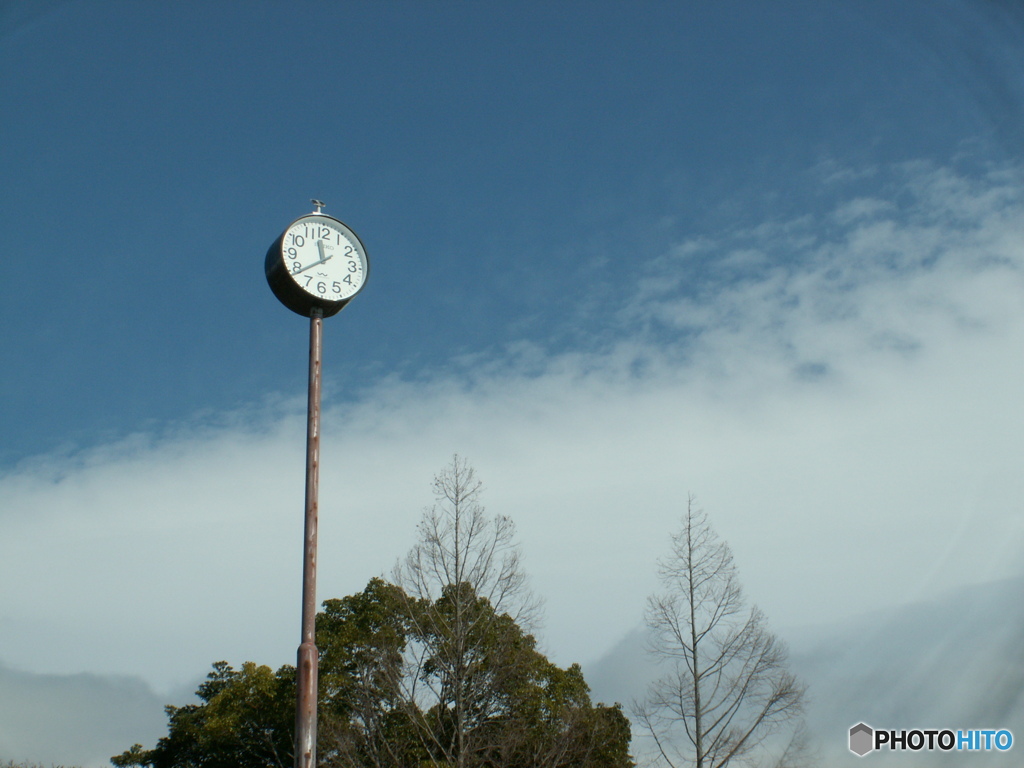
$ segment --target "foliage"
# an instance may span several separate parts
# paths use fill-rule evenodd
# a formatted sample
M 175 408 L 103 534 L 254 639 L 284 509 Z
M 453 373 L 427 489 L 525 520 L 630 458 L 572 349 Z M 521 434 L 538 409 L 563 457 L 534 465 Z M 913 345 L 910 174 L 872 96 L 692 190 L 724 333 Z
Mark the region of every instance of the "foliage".
M 168 706 L 169 734 L 159 740 L 155 749 L 146 750 L 139 744 L 110 760 L 116 766 L 152 766 L 156 768 L 229 768 L 235 766 L 262 766 L 282 768 L 291 764 L 293 727 L 289 727 L 294 717 L 295 677 L 294 668 L 285 666 L 275 673 L 268 667 L 246 662 L 239 671 L 222 661 L 215 663 L 205 682 L 199 686 L 196 695 L 203 703 L 178 707 Z
M 321 768 L 505 768 L 625 768 L 632 765 L 628 752 L 631 726 L 619 706 L 593 705 L 579 665 L 563 669 L 547 660 L 524 625 L 537 605 L 525 588 L 510 520 L 486 517 L 477 500 L 481 489 L 470 467 L 457 457 L 434 481 L 440 503 L 425 513 L 420 541 L 396 573 L 396 584 L 374 577 L 360 594 L 325 601 L 315 624 L 319 654 L 318 761 Z M 168 708 L 169 732 L 150 751 L 138 745 L 111 759 L 114 765 L 162 768 L 284 768 L 293 762 L 295 668 L 286 665 L 276 672 L 247 662 L 239 671 L 219 661 L 196 693 L 201 703 Z
M 592 706 L 588 689 L 578 664 L 562 670 L 537 651 L 534 638 L 520 629 L 510 617 L 496 615 L 487 600 L 473 596 L 466 585 L 449 589 L 433 604 L 410 600 L 398 586 L 374 578 L 360 594 L 326 601 L 317 621 L 317 641 L 320 652 L 318 753 L 321 766 L 411 766 L 432 765 L 620 768 L 628 765 L 629 724 L 619 707 Z M 219 661 L 196 692 L 202 703 L 167 708 L 170 732 L 151 750 L 138 745 L 111 759 L 115 766 L 151 766 L 155 768 L 284 768 L 292 763 L 295 684 L 294 668 L 286 666 L 275 672 L 248 662 L 239 670 Z M 461 683 L 465 687 L 464 753 L 452 753 L 460 724 L 455 714 L 449 669 L 441 659 L 451 638 L 422 635 L 418 627 L 437 626 L 411 614 L 428 610 L 452 619 L 457 602 L 473 603 L 477 633 L 467 638 L 472 647 Z M 413 645 L 435 647 L 438 653 L 427 655 L 415 679 L 409 679 L 404 652 Z M 445 692 L 437 697 L 421 697 L 419 686 Z

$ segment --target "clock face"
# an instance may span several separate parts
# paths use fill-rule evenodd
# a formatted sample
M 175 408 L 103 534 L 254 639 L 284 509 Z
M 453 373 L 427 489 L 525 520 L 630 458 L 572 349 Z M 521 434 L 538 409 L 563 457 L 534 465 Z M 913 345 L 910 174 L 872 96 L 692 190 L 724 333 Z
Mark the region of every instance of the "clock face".
M 298 219 L 284 233 L 280 246 L 284 266 L 290 279 L 305 293 L 327 302 L 347 301 L 360 290 L 365 282 L 367 263 L 365 251 L 358 237 L 346 226 L 337 220 L 320 214 L 312 214 Z

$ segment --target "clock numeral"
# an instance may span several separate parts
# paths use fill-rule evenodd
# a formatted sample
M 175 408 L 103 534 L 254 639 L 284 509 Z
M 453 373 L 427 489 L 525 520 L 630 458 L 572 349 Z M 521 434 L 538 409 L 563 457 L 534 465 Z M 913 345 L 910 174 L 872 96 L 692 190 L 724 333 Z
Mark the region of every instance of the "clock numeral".
M 337 293 L 341 293 L 341 286 L 339 282 L 335 280 L 332 284 L 332 288 L 333 292 Z
M 292 272 L 293 274 L 297 274 L 301 269 L 301 263 L 297 261 L 295 261 L 292 265 Z
M 351 286 L 353 283 L 351 277 L 351 275 L 347 275 L 343 278 L 342 282 L 344 282 Z
M 326 284 L 322 281 L 317 283 L 317 288 L 318 292 L 322 294 L 326 292 Z
M 350 261 L 348 265 L 349 267 L 349 271 L 350 273 L 354 273 L 358 272 L 358 264 L 354 261 Z
M 295 246 L 301 247 L 305 244 L 305 239 L 303 236 L 293 233 L 292 236 L 292 241 Z M 291 251 L 295 251 L 292 248 Z

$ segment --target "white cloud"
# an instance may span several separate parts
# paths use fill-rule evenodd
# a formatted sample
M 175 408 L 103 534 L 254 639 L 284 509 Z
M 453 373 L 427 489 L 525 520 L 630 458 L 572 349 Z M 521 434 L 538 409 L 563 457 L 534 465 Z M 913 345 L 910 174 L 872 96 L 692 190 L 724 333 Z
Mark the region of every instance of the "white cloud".
M 464 374 L 439 374 L 414 383 L 384 380 L 359 402 L 326 406 L 322 460 L 319 596 L 351 594 L 390 566 L 409 547 L 434 474 L 456 450 L 472 460 L 486 485 L 486 505 L 517 520 L 535 589 L 548 602 L 544 645 L 560 663 L 595 658 L 638 622 L 658 557 L 690 491 L 695 492 L 736 554 L 742 579 L 777 626 L 839 618 L 880 603 L 900 603 L 934 589 L 1009 575 L 1019 569 L 1024 411 L 1018 392 L 1024 373 L 1024 211 L 1020 185 L 1004 174 L 969 181 L 944 170 L 902 168 L 903 182 L 842 204 L 828 214 L 682 244 L 649 268 L 620 317 L 624 333 L 605 351 L 548 355 L 523 344 L 502 360 L 466 362 Z M 165 690 L 202 674 L 213 660 L 288 663 L 298 643 L 304 422 L 301 404 L 287 403 L 160 439 L 137 438 L 68 458 L 46 456 L 0 479 L 0 580 L 19 587 L 0 594 L 0 661 L 25 671 L 137 674 Z M 706 259 L 709 278 L 698 291 L 685 282 L 693 258 Z

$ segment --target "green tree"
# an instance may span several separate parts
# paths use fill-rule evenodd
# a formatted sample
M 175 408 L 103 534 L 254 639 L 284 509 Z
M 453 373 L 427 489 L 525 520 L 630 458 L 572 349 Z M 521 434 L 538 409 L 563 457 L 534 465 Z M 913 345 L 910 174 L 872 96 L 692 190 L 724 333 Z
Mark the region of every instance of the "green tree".
M 561 669 L 537 650 L 535 638 L 522 630 L 508 615 L 497 615 L 487 600 L 472 595 L 467 586 L 449 588 L 437 600 L 426 604 L 409 599 L 399 587 L 374 578 L 360 594 L 327 601 L 317 619 L 317 643 L 320 650 L 318 756 L 323 768 L 414 768 L 456 765 L 448 751 L 455 742 L 454 694 L 421 697 L 415 686 L 447 691 L 446 666 L 427 660 L 412 681 L 402 656 L 410 645 L 431 645 L 442 655 L 448 638 L 422 636 L 419 627 L 436 626 L 410 614 L 421 610 L 452 618 L 457 603 L 476 614 L 476 633 L 466 639 L 473 648 L 463 680 L 466 689 L 462 765 L 492 768 L 625 768 L 632 765 L 628 753 L 631 729 L 620 707 L 593 706 L 579 665 Z M 196 692 L 200 703 L 168 708 L 169 731 L 152 750 L 138 745 L 111 759 L 114 765 L 167 768 L 288 768 L 293 760 L 295 669 L 287 665 L 275 672 L 247 661 L 239 671 L 219 661 Z
M 322 766 L 372 766 L 415 765 L 419 752 L 401 695 L 402 654 L 408 642 L 409 626 L 406 598 L 401 588 L 375 577 L 360 594 L 324 601 L 324 611 L 317 616 L 317 644 L 320 651 L 320 721 L 318 729 L 318 753 Z
M 339 765 L 403 766 L 416 764 L 473 767 L 628 765 L 629 724 L 618 707 L 593 706 L 579 667 L 561 670 L 536 650 L 536 641 L 529 631 L 538 606 L 527 586 L 511 519 L 487 516 L 480 501 L 482 486 L 470 464 L 457 455 L 433 480 L 435 503 L 422 515 L 417 543 L 394 571 L 394 585 L 378 585 L 379 602 L 388 606 L 383 612 L 373 609 L 375 645 L 352 656 L 372 660 L 362 673 L 346 678 L 357 687 L 350 699 L 362 701 L 361 711 L 344 721 L 333 755 L 344 760 Z M 352 603 L 338 603 L 336 617 L 357 622 Z
M 533 768 L 628 766 L 629 725 L 619 707 L 593 706 L 579 665 L 564 670 L 547 660 L 536 648 L 535 638 L 521 629 L 507 614 L 498 615 L 486 599 L 476 596 L 469 585 L 450 585 L 436 602 L 416 606 L 431 614 L 431 621 L 413 621 L 410 642 L 431 648 L 424 661 L 413 666 L 414 679 L 406 678 L 403 690 L 410 693 L 415 685 L 423 685 L 424 695 L 400 697 L 424 759 L 438 765 L 496 768 L 522 766 Z M 436 635 L 437 627 L 457 627 L 457 609 L 473 630 L 460 640 L 444 629 Z M 431 634 L 415 635 L 426 626 Z M 462 664 L 452 663 L 457 655 Z
M 291 766 L 295 692 L 294 667 L 282 667 L 276 674 L 268 667 L 246 662 L 240 670 L 233 669 L 226 661 L 214 663 L 212 670 L 195 693 L 202 703 L 166 708 L 169 720 L 169 734 L 159 740 L 155 748 L 147 751 L 139 744 L 110 760 L 117 766 L 152 766 L 156 768 L 230 768 L 241 766 L 284 768 Z
M 536 605 L 526 589 L 510 520 L 487 518 L 478 502 L 480 487 L 468 465 L 457 458 L 434 480 L 440 503 L 425 514 L 420 541 L 397 573 L 399 584 L 372 578 L 362 593 L 325 601 L 316 622 L 319 669 L 318 763 L 324 768 L 628 768 L 630 726 L 619 706 L 592 705 L 580 667 L 558 668 L 537 651 L 535 637 L 523 627 Z M 152 750 L 136 745 L 111 760 L 118 767 L 187 768 L 286 768 L 293 763 L 295 668 L 286 665 L 275 672 L 248 662 L 238 671 L 219 661 L 197 692 L 200 703 L 168 708 L 169 730 Z

